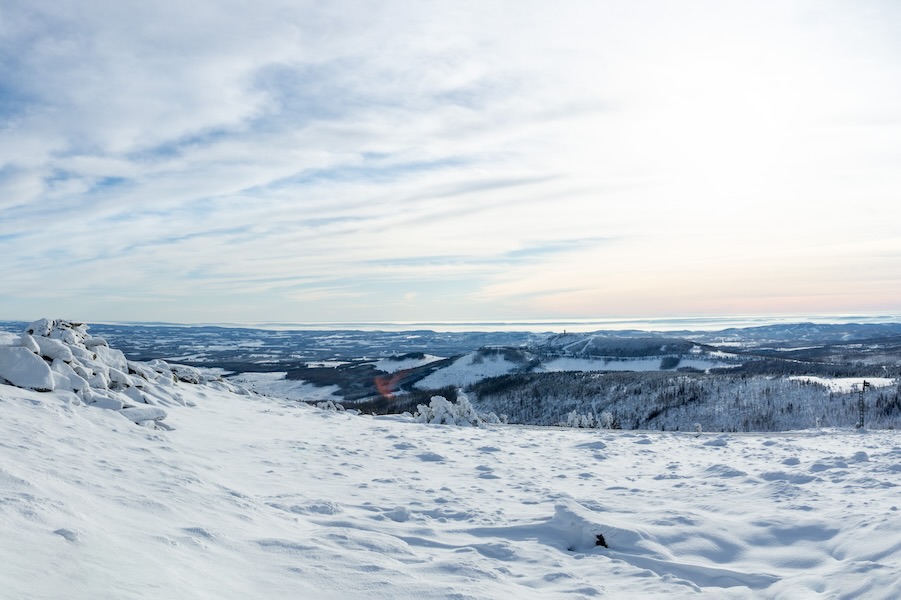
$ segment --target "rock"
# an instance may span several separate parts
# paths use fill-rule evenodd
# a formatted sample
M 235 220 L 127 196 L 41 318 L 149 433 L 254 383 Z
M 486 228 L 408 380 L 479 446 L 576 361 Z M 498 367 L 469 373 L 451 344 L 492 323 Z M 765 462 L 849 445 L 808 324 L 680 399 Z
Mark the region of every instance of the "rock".
M 83 324 L 61 320 L 51 321 L 51 330 L 47 337 L 59 340 L 66 344 L 71 346 L 83 344 L 88 337 L 87 330 Z
M 133 386 L 131 377 L 116 368 L 110 367 L 109 370 L 109 376 L 112 387 L 120 389 L 131 387 Z
M 92 361 L 96 359 L 96 355 L 84 348 L 77 346 L 69 346 L 69 348 L 72 353 L 74 357 L 82 361 Z
M 125 390 L 122 393 L 133 401 L 137 403 L 144 404 L 155 404 L 155 402 L 151 402 L 144 394 L 135 387 L 130 387 Z
M 112 410 L 121 411 L 124 406 L 124 402 L 119 399 L 101 395 L 91 392 L 87 392 L 85 395 L 85 402 L 90 406 Z
M 77 364 L 72 365 L 73 370 L 80 376 L 86 380 L 90 378 L 94 374 L 92 370 L 86 369 L 84 366 Z
M 97 355 L 97 360 L 108 366 L 123 372 L 127 372 L 128 368 L 127 364 L 127 360 L 123 352 L 119 350 L 110 348 L 107 346 L 95 346 L 92 351 Z
M 163 409 L 152 406 L 144 406 L 140 407 L 130 407 L 119 410 L 119 413 L 135 423 L 139 423 L 143 421 L 157 421 L 165 418 L 167 413 Z
M 73 354 L 69 347 L 57 340 L 44 337 L 32 338 L 38 348 L 41 355 L 51 360 L 59 359 L 65 362 L 70 362 L 74 359 Z
M 52 391 L 54 387 L 54 379 L 49 366 L 45 361 L 25 347 L 0 347 L 0 376 L 15 386 L 38 391 Z
M 30 335 L 26 333 L 22 333 L 20 336 L 20 345 L 25 348 L 26 348 L 35 354 L 40 354 L 40 348 L 38 344 L 35 339 Z
M 109 345 L 107 341 L 103 338 L 97 337 L 92 337 L 85 340 L 84 344 L 87 349 L 92 349 L 98 346 L 104 346 L 108 347 Z
M 44 319 L 40 319 L 30 324 L 26 328 L 26 333 L 37 336 L 41 336 L 45 337 L 49 335 L 54 323 L 54 322 L 45 318 Z
M 172 371 L 180 381 L 188 383 L 197 384 L 201 383 L 201 372 L 197 369 L 189 366 L 181 365 L 170 365 Z
M 99 372 L 101 373 L 96 373 L 88 378 L 87 380 L 90 386 L 95 389 L 101 390 L 105 390 L 109 388 L 109 381 L 103 372 Z

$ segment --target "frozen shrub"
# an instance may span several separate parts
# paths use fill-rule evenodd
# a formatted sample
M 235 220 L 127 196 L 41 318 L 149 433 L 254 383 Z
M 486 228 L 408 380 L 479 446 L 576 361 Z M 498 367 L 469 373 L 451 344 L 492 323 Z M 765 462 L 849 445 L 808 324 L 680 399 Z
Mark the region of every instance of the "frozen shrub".
M 420 404 L 414 417 L 419 422 L 432 424 L 465 425 L 477 426 L 484 423 L 495 424 L 507 422 L 504 416 L 498 417 L 495 413 L 481 414 L 477 413 L 465 395 L 459 394 L 456 403 L 452 403 L 442 396 L 433 396 L 429 405 Z
M 594 428 L 596 421 L 594 415 L 590 412 L 586 414 L 580 414 L 574 410 L 567 414 L 566 420 L 560 424 L 561 426 L 579 428 Z

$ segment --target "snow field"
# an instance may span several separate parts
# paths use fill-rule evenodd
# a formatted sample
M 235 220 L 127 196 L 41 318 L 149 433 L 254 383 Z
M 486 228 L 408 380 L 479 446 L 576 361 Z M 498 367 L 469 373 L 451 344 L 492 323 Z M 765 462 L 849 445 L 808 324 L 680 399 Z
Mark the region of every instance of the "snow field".
M 461 357 L 448 366 L 435 371 L 416 383 L 415 387 L 422 389 L 440 389 L 448 386 L 465 387 L 487 378 L 505 375 L 521 367 L 522 366 L 508 360 L 501 354 L 491 354 L 485 355 L 478 352 L 472 352 Z
M 401 359 L 391 358 L 383 358 L 372 363 L 373 367 L 377 370 L 387 373 L 395 373 L 399 371 L 411 369 L 435 362 L 443 359 L 443 357 L 428 354 L 420 358 L 405 358 Z
M 896 432 L 833 430 L 810 433 L 724 435 L 621 432 L 504 426 L 466 427 L 424 425 L 403 417 L 357 417 L 300 404 L 179 382 L 174 385 L 189 405 L 168 407 L 171 432 L 138 427 L 113 412 L 82 407 L 71 392 L 41 393 L 0 385 L 0 538 L 0 590 L 10 598 L 596 598 L 901 598 L 901 525 L 897 484 L 901 466 L 901 446 Z M 594 545 L 600 532 L 610 548 Z

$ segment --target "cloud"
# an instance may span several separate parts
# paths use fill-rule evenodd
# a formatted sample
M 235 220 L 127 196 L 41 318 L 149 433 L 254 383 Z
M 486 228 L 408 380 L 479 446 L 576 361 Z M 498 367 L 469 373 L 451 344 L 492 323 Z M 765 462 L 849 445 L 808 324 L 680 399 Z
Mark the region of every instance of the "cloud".
M 270 0 L 252 5 L 224 0 L 130 5 L 104 0 L 35 2 L 6 5 L 0 31 L 0 249 L 13 299 L 0 300 L 0 317 L 26 318 L 71 307 L 84 319 L 191 320 L 211 305 L 222 320 L 494 319 L 515 316 L 700 313 L 724 306 L 777 310 L 779 302 L 818 310 L 829 287 L 862 283 L 870 298 L 840 297 L 849 307 L 897 306 L 901 273 L 868 268 L 901 251 L 897 237 L 901 111 L 900 10 L 890 3 L 844 5 L 720 2 L 493 3 L 307 2 Z M 840 260 L 839 242 L 853 245 L 853 260 Z

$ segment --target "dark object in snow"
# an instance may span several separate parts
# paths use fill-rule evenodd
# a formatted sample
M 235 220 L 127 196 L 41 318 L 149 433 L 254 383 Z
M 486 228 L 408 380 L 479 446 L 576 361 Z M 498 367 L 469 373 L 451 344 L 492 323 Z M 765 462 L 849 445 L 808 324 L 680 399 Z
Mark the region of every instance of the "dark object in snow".
M 603 535 L 601 534 L 597 534 L 596 539 L 596 546 L 604 546 L 602 547 L 608 548 L 608 546 Z

